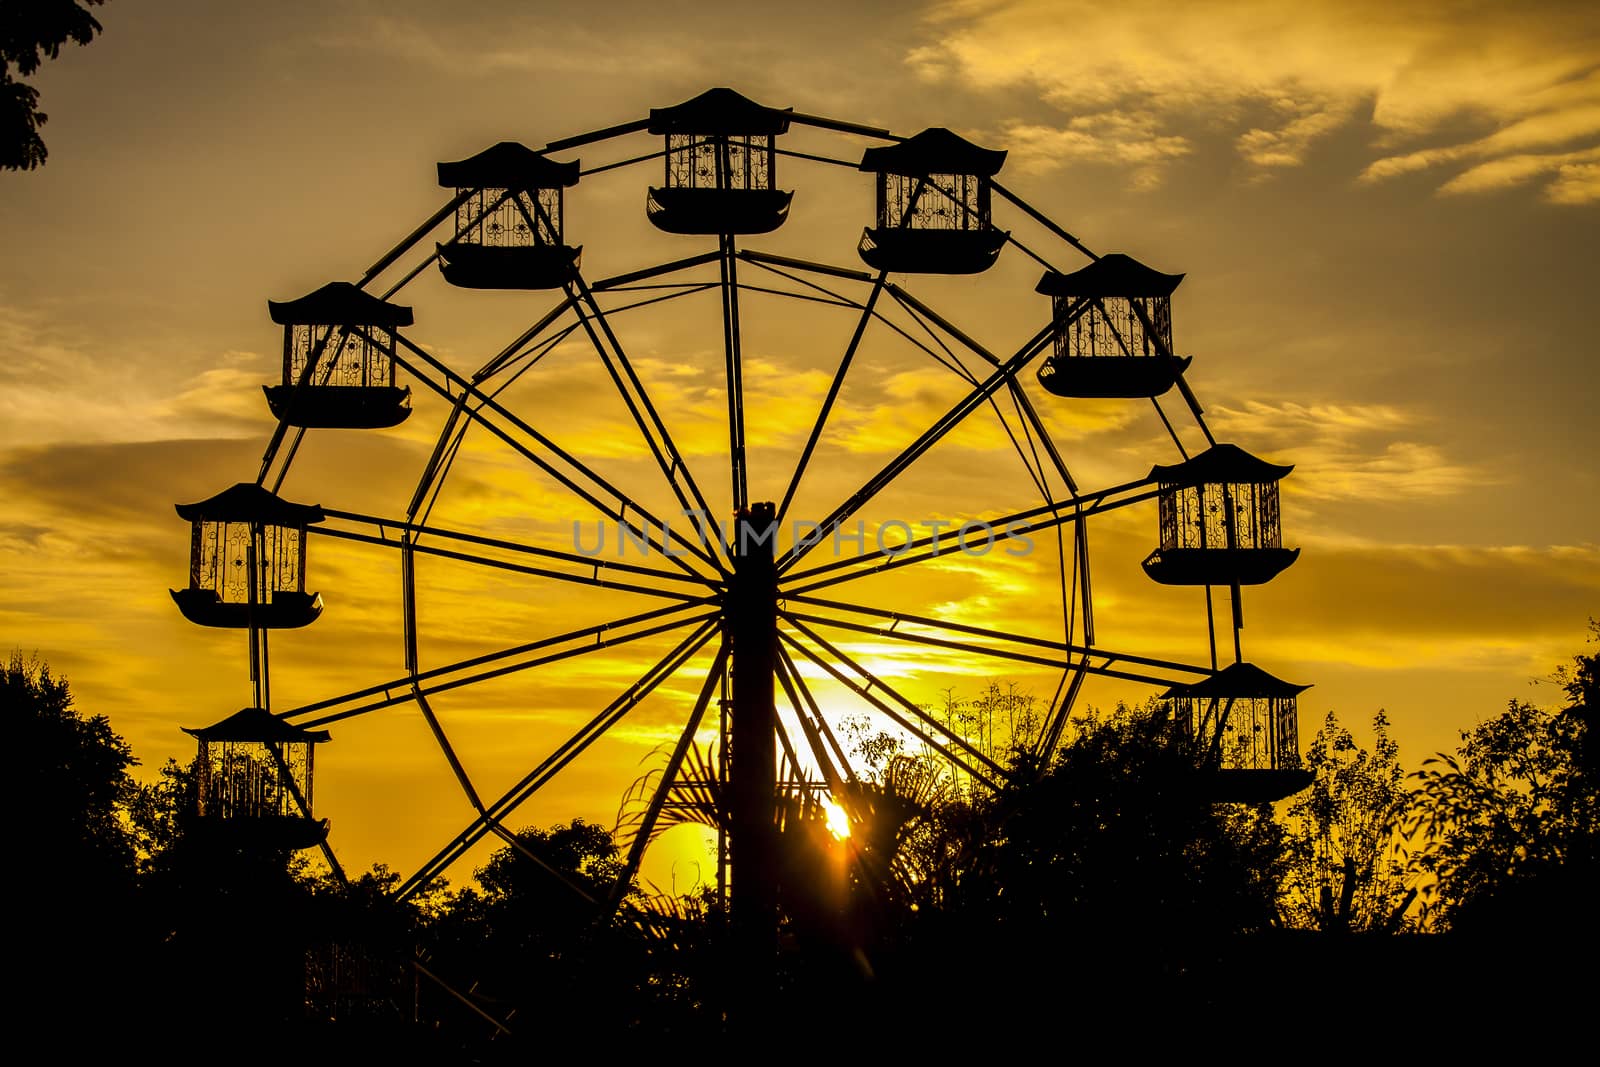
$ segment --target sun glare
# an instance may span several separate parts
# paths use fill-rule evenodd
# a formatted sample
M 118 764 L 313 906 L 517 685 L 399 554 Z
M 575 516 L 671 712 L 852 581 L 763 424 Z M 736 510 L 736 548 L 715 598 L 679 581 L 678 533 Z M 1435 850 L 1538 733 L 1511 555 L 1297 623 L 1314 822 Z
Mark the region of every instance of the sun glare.
M 841 840 L 849 838 L 851 833 L 849 818 L 845 810 L 837 802 L 830 800 L 824 804 L 826 815 L 826 826 L 828 830 L 836 839 Z

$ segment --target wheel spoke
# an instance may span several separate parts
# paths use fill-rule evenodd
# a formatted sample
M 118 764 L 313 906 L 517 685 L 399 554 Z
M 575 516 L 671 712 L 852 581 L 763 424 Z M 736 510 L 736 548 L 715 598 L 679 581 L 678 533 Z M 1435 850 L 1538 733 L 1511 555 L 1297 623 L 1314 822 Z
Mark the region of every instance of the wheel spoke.
M 503 822 L 554 775 L 585 750 L 686 662 L 715 632 L 715 620 L 709 620 L 648 670 L 633 684 L 481 814 L 448 845 L 420 868 L 397 889 L 396 898 L 403 901 L 438 876 L 486 834 L 493 824 Z
M 492 557 L 413 542 L 411 551 L 473 565 L 598 588 L 607 588 L 639 595 L 676 600 L 686 604 L 702 602 L 704 598 L 690 592 L 662 589 L 603 577 L 601 572 L 607 568 L 606 564 L 590 561 L 591 572 L 587 573 L 574 573 L 498 559 Z M 405 542 L 355 532 L 312 526 L 307 531 L 322 536 L 379 546 L 401 548 Z
M 949 541 L 956 540 L 959 551 L 961 523 L 944 522 L 938 533 L 897 546 L 859 554 L 789 575 L 784 595 L 796 595 L 892 569 L 949 555 Z M 1132 492 L 1149 483 L 1142 481 L 1119 486 L 1094 495 L 1039 506 L 990 520 L 969 520 L 1003 532 L 1017 526 L 1018 533 L 1039 531 L 1070 523 L 1081 523 L 1083 519 L 1155 498 L 1158 491 Z M 942 531 L 950 528 L 958 529 L 957 534 Z
M 781 525 L 801 481 L 865 333 L 866 328 L 873 316 L 875 306 L 883 290 L 888 271 L 879 271 L 856 326 L 844 352 L 798 460 L 794 471 L 777 510 L 776 519 Z
M 812 301 L 864 311 L 866 304 L 776 266 L 781 263 L 799 270 L 870 283 L 874 281 L 875 275 L 759 253 L 744 248 L 738 254 L 739 258 L 771 273 L 824 295 L 819 297 L 804 293 L 760 287 L 746 284 L 740 288 L 795 299 Z M 946 362 L 941 355 L 880 311 L 875 309 L 871 313 L 871 318 L 938 362 Z M 886 283 L 885 290 L 889 289 L 892 283 Z M 959 369 L 952 366 L 953 371 L 960 373 Z
M 256 481 L 257 485 L 263 485 L 289 429 L 287 405 L 284 415 L 279 418 L 264 453 Z M 296 389 L 303 388 L 312 383 L 321 357 L 334 333 L 333 327 L 329 327 L 318 339 L 316 344 L 309 351 L 305 365 L 296 384 Z M 280 488 L 301 440 L 305 433 L 305 427 L 298 427 L 288 453 L 282 459 L 273 487 L 273 493 Z M 343 346 L 351 328 L 347 326 L 340 328 L 335 350 Z M 323 372 L 324 381 L 332 371 L 334 363 L 330 360 Z
M 1005 776 L 1004 770 L 921 709 L 897 694 L 889 687 L 833 649 L 824 641 L 810 633 L 811 638 L 837 659 L 850 664 L 852 669 L 869 680 L 866 685 L 853 681 L 824 657 L 814 652 L 789 634 L 780 632 L 781 638 L 843 685 L 953 764 L 991 788 L 998 788 L 997 779 Z M 870 692 L 874 685 L 895 698 L 915 719 L 928 724 L 949 740 L 950 745 L 937 740 L 909 718 Z M 966 755 L 991 768 L 995 776 L 967 761 Z
M 577 310 L 589 338 L 684 512 L 701 514 L 709 522 L 714 514 L 705 499 L 633 368 L 592 291 L 584 282 L 580 274 L 575 273 L 569 287 L 588 309 L 587 315 L 581 307 Z M 721 572 L 727 574 L 722 561 L 706 558 Z
M 485 810 L 483 803 L 464 766 L 461 762 L 419 683 L 413 677 L 412 694 L 427 724 L 470 804 L 481 813 Z
M 728 645 L 725 641 L 718 651 L 688 720 L 671 755 L 648 805 L 635 829 L 623 869 L 618 875 L 609 902 L 615 907 L 636 874 L 643 854 L 654 834 L 654 830 L 668 796 L 676 783 L 682 764 L 693 742 L 729 657 Z
M 1055 751 L 1060 742 L 1060 738 L 1081 689 L 1082 683 L 1088 672 L 1088 658 L 1084 657 L 1072 672 L 1065 697 L 1055 705 L 1047 718 L 1046 725 L 1040 736 L 1040 743 L 1036 749 L 1036 755 L 1048 759 Z
M 701 587 L 714 587 L 722 583 L 701 576 L 662 570 L 640 564 L 601 560 L 579 553 L 550 549 L 428 525 L 365 515 L 359 513 L 323 508 L 326 518 L 375 527 L 381 536 L 365 539 L 375 543 L 398 547 L 402 541 L 387 538 L 390 531 L 416 539 L 424 535 L 577 565 L 595 571 L 611 571 L 677 583 L 692 583 Z M 603 585 L 616 585 L 588 577 L 552 573 L 552 577 Z M 492 566 L 499 565 L 497 560 L 458 553 L 451 557 Z M 341 537 L 344 532 L 320 524 L 307 529 L 312 532 Z M 658 593 L 663 591 L 632 587 L 632 591 Z M 692 598 L 698 594 L 666 593 Z M 429 551 L 419 545 L 418 551 Z
M 480 403 L 479 408 L 466 410 L 470 417 L 606 517 L 620 524 L 627 521 L 625 515 L 630 510 L 643 519 L 646 529 L 641 533 L 653 549 L 670 558 L 691 576 L 700 576 L 679 554 L 668 553 L 650 528 L 665 529 L 664 523 L 569 453 L 562 449 L 476 386 L 467 382 L 398 333 L 395 338 L 410 351 L 433 367 L 460 391 L 472 394 Z M 616 503 L 608 504 L 585 488 L 551 461 L 520 442 L 481 412 L 486 407 L 555 455 L 557 459 L 609 495 Z M 449 388 L 420 373 L 416 368 L 397 354 L 396 363 L 453 404 L 459 398 Z M 692 556 L 721 571 L 720 564 L 691 542 L 683 542 L 682 547 Z
M 583 628 L 424 671 L 342 695 L 291 709 L 279 717 L 290 719 L 349 704 L 357 705 L 298 723 L 307 729 L 411 701 L 413 682 L 438 679 L 470 669 L 581 640 L 585 643 L 516 663 L 430 685 L 422 690 L 427 696 L 636 641 L 718 618 L 716 612 L 676 619 L 617 636 L 608 636 L 608 631 L 626 628 L 682 611 L 694 605 L 675 605 L 619 620 Z M 377 698 L 359 704 L 364 698 Z
M 889 284 L 890 293 L 917 321 L 935 324 L 953 339 L 993 367 L 1000 367 L 1001 361 L 996 355 L 916 297 L 898 285 Z M 1039 415 L 1019 383 L 1013 378 L 1007 383 L 1014 403 L 1021 411 L 1034 433 L 1043 444 L 1056 470 L 1070 493 L 1077 494 L 1078 487 L 1057 450 Z
M 1050 323 L 1043 328 L 1010 358 L 895 458 L 834 510 L 804 542 L 792 546 L 778 563 L 780 574 L 794 565 L 823 539 L 831 535 L 841 522 L 867 503 L 971 413 L 1049 343 L 1055 325 Z
M 804 695 L 804 704 L 797 688 L 798 677 L 786 651 L 780 645 L 778 658 L 775 663 L 777 677 L 788 698 L 814 757 L 830 790 L 836 792 L 843 788 L 846 780 L 854 786 L 856 778 L 841 750 L 830 754 L 816 722 L 822 722 L 824 730 L 827 726 L 808 691 Z M 810 713 L 816 717 L 815 722 L 808 714 L 808 704 Z M 839 759 L 839 765 L 835 765 L 835 753 Z
M 805 601 L 892 620 L 888 628 L 840 619 L 789 611 L 780 612 L 783 617 L 797 623 L 807 622 L 817 625 L 840 628 L 880 637 L 1060 669 L 1066 665 L 1061 657 L 1082 656 L 1104 657 L 1105 666 L 1090 669 L 1095 673 L 1164 686 L 1194 680 L 1181 677 L 1177 679 L 1109 670 L 1110 663 L 1128 663 L 1196 676 L 1205 676 L 1213 673 L 1207 668 L 1155 658 L 953 623 L 902 612 L 895 612 L 827 601 Z M 1057 652 L 1063 655 L 1044 656 L 901 630 L 894 625 L 901 622 Z
M 406 513 L 407 522 L 426 522 L 443 486 L 443 481 L 457 458 L 469 428 L 474 420 L 471 414 L 465 423 L 460 418 L 473 394 L 461 390 L 457 395 L 428 462 L 425 467 Z M 537 346 L 517 356 L 517 360 L 525 360 L 518 369 L 487 394 L 492 399 L 496 398 L 532 368 L 578 325 L 574 322 Z M 472 411 L 473 416 L 483 407 L 481 403 Z
M 459 192 L 392 249 L 366 270 L 357 284 L 357 288 L 364 288 L 409 251 L 430 232 L 454 213 L 461 204 L 481 190 L 467 189 Z
M 905 697 L 846 653 L 789 613 L 781 612 L 781 616 L 827 654 L 867 680 L 867 685 L 861 691 L 864 696 L 867 690 L 875 687 L 886 694 L 913 716 L 926 723 L 969 756 L 982 763 L 999 777 L 1005 777 L 1006 772 L 997 762 L 971 745 L 967 740 L 937 721 L 926 709 Z M 992 787 L 995 782 L 986 780 Z

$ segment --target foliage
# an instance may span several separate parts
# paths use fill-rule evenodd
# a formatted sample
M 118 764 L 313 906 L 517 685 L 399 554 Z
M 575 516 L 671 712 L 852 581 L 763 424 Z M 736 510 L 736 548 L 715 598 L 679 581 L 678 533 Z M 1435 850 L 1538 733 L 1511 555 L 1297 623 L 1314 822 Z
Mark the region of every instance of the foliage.
M 1418 785 L 1406 826 L 1423 844 L 1416 861 L 1419 869 L 1437 880 L 1427 891 L 1427 908 L 1443 929 L 1490 934 L 1561 930 L 1564 936 L 1596 932 L 1591 890 L 1600 871 L 1596 849 L 1600 803 L 1593 761 L 1593 727 L 1596 710 L 1596 654 L 1580 655 L 1556 677 L 1569 699 L 1566 707 L 1553 711 L 1513 699 L 1502 714 L 1462 733 L 1456 756 L 1439 754 L 1415 774 Z M 1590 622 L 1595 638 L 1600 640 L 1600 626 Z
M 13 66 L 22 78 L 34 74 L 45 60 L 58 58 L 62 46 L 69 41 L 86 46 L 102 28 L 87 8 L 103 4 L 106 0 L 9 0 L 0 10 L 0 169 L 29 170 L 45 164 L 48 153 L 38 130 L 49 118 L 38 110 L 38 90 L 12 77 Z
M 944 717 L 948 727 L 990 758 L 1002 763 L 1009 761 L 1015 753 L 1029 751 L 1037 741 L 1043 722 L 1034 695 L 1019 689 L 1015 682 L 999 683 L 991 680 L 977 697 L 967 700 L 957 699 L 953 689 L 945 692 L 945 706 L 934 714 Z
M 1308 745 L 1301 764 L 1315 775 L 1312 785 L 1294 796 L 1285 813 L 1287 859 L 1281 908 L 1289 926 L 1327 931 L 1371 931 L 1396 929 L 1413 894 L 1408 894 L 1397 823 L 1407 800 L 1397 743 L 1389 736 L 1387 715 L 1381 709 L 1373 718 L 1374 749 L 1359 748 L 1349 730 L 1340 725 L 1334 712 L 1329 710 L 1323 726 Z
M 170 758 L 161 769 L 156 782 L 139 784 L 127 800 L 128 821 L 136 843 L 142 871 L 148 872 L 163 854 L 175 847 L 192 827 L 197 804 L 198 781 L 192 767 Z
M 623 869 L 613 837 L 605 828 L 580 818 L 548 830 L 530 828 L 516 833 L 517 844 L 496 851 L 485 864 L 474 872 L 490 901 L 533 900 L 546 907 L 564 905 L 576 896 L 604 900 Z
M 922 907 L 959 918 L 959 925 L 1024 954 L 1048 943 L 1071 944 L 1081 953 L 1142 945 L 1176 946 L 1192 939 L 1263 928 L 1273 923 L 1280 836 L 1266 809 L 1212 804 L 1191 743 L 1173 729 L 1158 704 L 1135 709 L 1120 705 L 1109 718 L 1087 720 L 1050 766 L 1019 760 L 1015 784 L 993 799 L 944 812 L 944 863 L 930 874 Z
M 92 885 L 105 889 L 109 883 L 127 883 L 132 876 L 136 841 L 122 817 L 123 806 L 138 789 L 128 770 L 138 764 L 128 743 L 113 730 L 104 715 L 86 717 L 75 711 L 67 680 L 54 677 L 49 668 L 36 657 L 26 660 L 14 650 L 0 676 L 0 711 L 6 722 L 11 750 L 19 754 L 12 770 L 18 795 L 27 799 L 28 817 L 14 822 L 14 839 L 25 856 L 50 856 L 49 877 L 65 890 Z
M 958 697 L 954 688 L 944 690 L 942 706 L 924 708 L 931 717 L 942 720 L 948 732 L 963 739 L 975 750 L 1001 765 L 1033 749 L 1045 724 L 1035 696 L 1019 688 L 1015 682 L 1001 683 L 990 679 L 977 697 L 969 699 Z M 877 782 L 892 762 L 913 753 L 904 734 L 885 730 L 868 715 L 845 716 L 839 730 L 868 778 Z M 915 749 L 914 757 L 942 766 L 953 789 L 966 777 L 933 749 L 922 744 Z
M 608 898 L 623 867 L 613 836 L 601 826 L 576 819 L 549 829 L 529 828 L 514 834 L 516 843 L 496 850 L 476 873 L 481 889 L 466 887 L 438 901 L 437 911 L 421 933 L 426 964 L 458 990 L 473 990 L 473 1000 L 481 1010 L 500 1019 L 517 1012 L 527 1019 L 562 1019 L 564 1033 L 575 1033 L 591 1026 L 618 1026 L 635 1007 L 619 1007 L 647 985 L 648 963 L 642 936 L 635 924 L 613 921 Z M 461 1008 L 440 998 L 431 1010 L 447 1014 Z M 548 1031 L 535 1027 L 527 1037 L 551 1039 Z

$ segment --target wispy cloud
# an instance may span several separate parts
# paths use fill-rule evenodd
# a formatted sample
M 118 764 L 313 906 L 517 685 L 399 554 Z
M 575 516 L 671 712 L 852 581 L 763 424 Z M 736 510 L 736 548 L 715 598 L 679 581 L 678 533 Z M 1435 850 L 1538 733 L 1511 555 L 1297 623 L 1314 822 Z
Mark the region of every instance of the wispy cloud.
M 1508 182 L 1498 170 L 1461 182 L 1471 171 L 1440 183 L 1449 192 L 1481 191 L 1547 174 L 1544 198 L 1557 203 L 1587 203 L 1595 197 L 1593 175 L 1560 169 L 1589 162 L 1600 132 L 1600 33 L 1591 5 L 1558 3 L 1505 9 L 1470 2 L 1314 2 L 1289 8 L 1269 0 L 1178 6 L 1141 0 L 1111 6 L 1068 0 L 948 0 L 933 7 L 926 24 L 935 41 L 909 51 L 906 62 L 926 80 L 956 80 L 981 90 L 1030 89 L 1070 117 L 1058 125 L 1015 122 L 1006 128 L 1023 136 L 1025 165 L 1036 170 L 1091 159 L 1136 166 L 1141 184 L 1154 184 L 1165 164 L 1187 152 L 1186 128 L 1234 128 L 1237 153 L 1261 174 L 1303 164 L 1318 141 L 1368 115 L 1381 154 L 1360 175 L 1367 181 L 1465 162 L 1491 163 L 1531 154 L 1547 161 Z M 1138 116 L 1153 159 L 1137 159 L 1127 141 L 1129 115 Z
M 1067 162 L 1099 162 L 1134 166 L 1136 186 L 1150 186 L 1159 183 L 1162 164 L 1193 152 L 1189 137 L 1161 132 L 1160 121 L 1152 111 L 1111 111 L 1072 118 L 1062 127 L 1010 121 L 1003 126 L 1005 140 L 1018 169 L 1029 174 L 1045 173 Z
M 0 304 L 0 447 L 42 445 L 72 442 L 147 441 L 209 437 L 247 437 L 261 434 L 271 423 L 260 387 L 277 377 L 274 360 L 249 351 L 224 351 L 213 358 L 214 365 L 188 378 L 149 374 L 148 367 L 165 363 L 160 354 L 129 347 L 106 359 L 105 342 L 42 312 Z
M 1218 406 L 1213 417 L 1219 430 L 1247 432 L 1250 440 L 1269 452 L 1279 449 L 1291 452 L 1297 468 L 1293 481 L 1293 496 L 1314 501 L 1360 500 L 1371 501 L 1450 496 L 1493 481 L 1489 473 L 1451 459 L 1438 445 L 1417 439 L 1424 418 L 1407 409 L 1391 405 L 1307 405 L 1291 402 L 1271 403 L 1250 400 L 1240 409 Z

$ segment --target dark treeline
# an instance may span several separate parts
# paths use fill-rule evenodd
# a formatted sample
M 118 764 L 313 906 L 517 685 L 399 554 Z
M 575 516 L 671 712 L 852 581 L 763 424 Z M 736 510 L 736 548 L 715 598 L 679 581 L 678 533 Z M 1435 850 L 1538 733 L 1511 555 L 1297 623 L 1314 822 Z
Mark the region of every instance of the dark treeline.
M 1262 1054 L 1344 1027 L 1360 1045 L 1376 1034 L 1551 1040 L 1577 1029 L 1589 986 L 1580 978 L 1595 948 L 1597 655 L 1587 654 L 1557 672 L 1559 707 L 1511 701 L 1504 713 L 1463 732 L 1458 750 L 1406 772 L 1380 712 L 1367 749 L 1331 715 L 1303 752 L 1313 786 L 1273 807 L 1213 803 L 1194 754 L 1156 704 L 1085 718 L 1048 763 L 1017 754 L 1037 722 L 1030 699 L 997 686 L 971 702 L 947 698 L 945 715 L 1013 767 L 1014 781 L 998 794 L 971 787 L 941 763 L 859 723 L 845 731 L 866 773 L 834 796 L 851 824 L 847 837 L 813 794 L 795 790 L 781 796 L 780 932 L 772 1036 L 803 1031 L 827 1048 L 958 1048 L 1046 1033 L 1136 1049 L 1210 1048 Z M 134 754 L 103 718 L 78 713 L 65 681 L 16 654 L 0 677 L 0 699 L 22 779 L 12 807 L 18 843 L 10 958 L 21 1028 L 66 1046 L 184 1048 L 183 1061 L 346 1060 L 360 1054 L 466 1063 L 628 1047 L 689 1050 L 723 1036 L 741 985 L 716 892 L 669 898 L 618 882 L 631 825 L 613 831 L 582 821 L 523 832 L 458 888 L 440 885 L 398 903 L 398 877 L 380 866 L 346 882 L 299 853 L 198 818 L 190 769 L 170 762 L 153 784 L 133 778 Z M 688 789 L 674 819 L 717 823 L 715 790 Z

